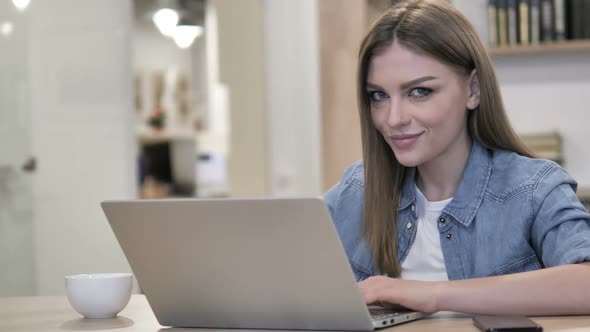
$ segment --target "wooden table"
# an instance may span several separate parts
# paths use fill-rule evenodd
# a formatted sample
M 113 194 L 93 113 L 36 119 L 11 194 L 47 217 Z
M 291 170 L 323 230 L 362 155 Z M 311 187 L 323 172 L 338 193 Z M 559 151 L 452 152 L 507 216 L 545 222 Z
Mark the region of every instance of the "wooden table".
M 84 319 L 70 307 L 66 297 L 62 296 L 46 297 L 16 297 L 0 298 L 0 332 L 16 332 L 25 331 L 29 332 L 44 331 L 155 331 L 196 331 L 200 329 L 182 329 L 166 328 L 159 325 L 143 295 L 133 295 L 129 305 L 114 319 L 104 319 L 92 320 Z M 470 316 L 466 315 L 446 312 L 441 312 L 429 318 L 404 324 L 379 331 L 404 332 L 431 331 L 479 331 L 473 326 Z M 568 317 L 552 317 L 532 318 L 544 327 L 544 331 L 562 331 L 575 332 L 590 331 L 590 316 L 572 316 Z M 208 329 L 202 331 L 213 332 L 220 330 Z M 237 330 L 226 330 L 233 332 Z

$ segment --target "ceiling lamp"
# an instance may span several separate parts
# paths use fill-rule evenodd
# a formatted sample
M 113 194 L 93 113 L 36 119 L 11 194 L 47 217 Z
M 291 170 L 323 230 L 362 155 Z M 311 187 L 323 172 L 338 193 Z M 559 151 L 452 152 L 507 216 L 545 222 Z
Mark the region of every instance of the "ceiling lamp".
M 152 18 L 154 23 L 158 29 L 163 35 L 168 37 L 172 37 L 176 28 L 177 22 L 178 24 L 179 18 L 178 14 L 176 11 L 169 8 L 163 8 L 155 12 Z
M 11 35 L 13 33 L 14 27 L 13 23 L 11 22 L 2 22 L 4 23 L 0 24 L 0 34 L 7 37 Z
M 12 0 L 13 5 L 17 8 L 17 10 L 21 12 L 25 10 L 28 6 L 30 4 L 30 0 Z
M 175 27 L 175 28 L 172 36 L 176 44 L 180 48 L 185 49 L 190 47 L 193 43 L 196 38 L 203 34 L 203 27 L 194 24 L 184 20 Z

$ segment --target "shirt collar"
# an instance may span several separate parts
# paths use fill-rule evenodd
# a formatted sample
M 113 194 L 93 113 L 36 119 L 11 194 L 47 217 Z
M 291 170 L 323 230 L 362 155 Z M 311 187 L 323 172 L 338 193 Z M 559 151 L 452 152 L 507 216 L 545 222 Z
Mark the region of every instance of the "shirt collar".
M 491 152 L 480 145 L 473 140 L 472 148 L 464 170 L 463 176 L 456 193 L 450 203 L 444 208 L 443 213 L 450 215 L 463 225 L 469 226 L 473 220 L 481 203 L 491 175 L 492 167 L 492 159 Z M 399 209 L 402 210 L 406 208 L 411 204 L 415 204 L 416 196 L 414 185 L 416 171 L 415 167 L 407 168 L 407 172 L 402 191 L 402 195 Z

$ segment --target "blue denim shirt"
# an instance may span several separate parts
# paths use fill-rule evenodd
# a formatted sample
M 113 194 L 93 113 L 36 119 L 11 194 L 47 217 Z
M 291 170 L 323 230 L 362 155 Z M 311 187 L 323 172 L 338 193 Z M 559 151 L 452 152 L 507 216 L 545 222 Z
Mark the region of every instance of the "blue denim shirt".
M 577 183 L 557 164 L 547 160 L 526 158 L 512 152 L 489 150 L 474 142 L 464 172 L 462 180 L 452 200 L 443 210 L 438 221 L 440 240 L 449 280 L 466 279 L 514 273 L 590 260 L 590 216 L 575 194 Z M 357 280 L 380 274 L 373 261 L 372 254 L 363 237 L 364 176 L 362 162 L 357 162 L 347 168 L 340 182 L 324 195 L 324 199 L 336 227 Z M 397 250 L 400 263 L 405 261 L 416 235 L 417 212 L 414 182 L 415 168 L 410 168 L 403 188 L 397 223 Z

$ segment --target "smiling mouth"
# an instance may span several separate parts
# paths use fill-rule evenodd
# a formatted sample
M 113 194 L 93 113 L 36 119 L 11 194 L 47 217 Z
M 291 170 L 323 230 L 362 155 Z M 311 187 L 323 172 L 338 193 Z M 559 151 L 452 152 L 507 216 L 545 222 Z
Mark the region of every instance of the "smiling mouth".
M 416 134 L 410 134 L 398 135 L 394 135 L 390 136 L 391 139 L 396 140 L 410 139 L 418 136 L 422 134 L 423 133 L 418 133 Z
M 389 137 L 393 145 L 398 148 L 402 149 L 406 149 L 411 147 L 418 139 L 423 133 L 423 132 L 415 134 L 393 135 Z

